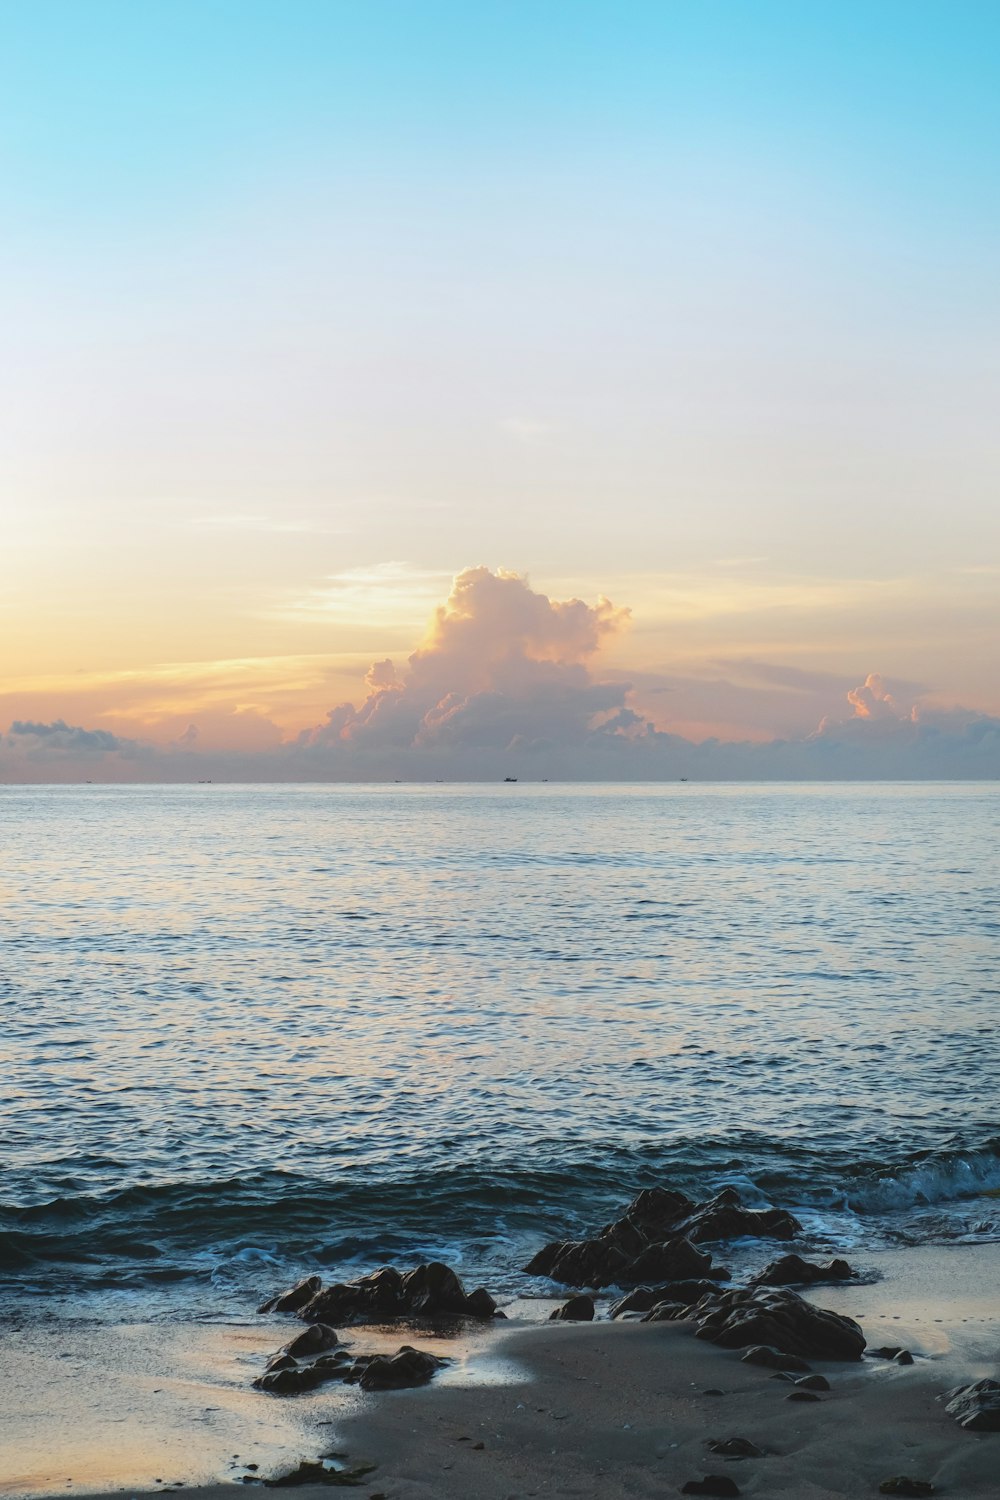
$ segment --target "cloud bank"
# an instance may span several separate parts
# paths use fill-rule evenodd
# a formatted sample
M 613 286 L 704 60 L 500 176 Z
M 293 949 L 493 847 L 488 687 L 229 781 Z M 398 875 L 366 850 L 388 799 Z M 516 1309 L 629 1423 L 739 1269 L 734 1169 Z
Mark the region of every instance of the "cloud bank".
M 627 627 L 629 612 L 608 602 L 552 601 L 517 574 L 478 567 L 459 574 L 446 603 L 437 609 L 424 643 L 399 665 L 387 658 L 370 665 L 360 706 L 346 701 L 330 709 L 324 721 L 286 740 L 237 752 L 203 747 L 196 723 L 166 747 L 64 722 L 15 721 L 0 742 L 0 779 L 7 781 L 129 781 L 492 780 L 510 776 L 529 779 L 711 780 L 989 778 L 1000 777 L 1000 719 L 960 707 L 932 707 L 918 685 L 887 681 L 874 671 L 854 688 L 831 676 L 763 663 L 732 664 L 776 693 L 814 695 L 806 701 L 840 701 L 840 710 L 825 713 L 813 732 L 759 741 L 704 738 L 670 731 L 635 706 L 660 691 L 665 705 L 682 689 L 690 701 L 706 685 L 695 680 L 650 679 L 637 687 L 619 674 L 598 672 L 600 648 Z M 748 689 L 723 681 L 720 686 L 735 695 Z

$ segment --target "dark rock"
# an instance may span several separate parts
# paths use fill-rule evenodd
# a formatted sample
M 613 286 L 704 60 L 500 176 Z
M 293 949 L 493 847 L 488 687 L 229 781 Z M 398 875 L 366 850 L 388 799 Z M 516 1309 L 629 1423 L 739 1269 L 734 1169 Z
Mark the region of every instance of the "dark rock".
M 901 1349 L 894 1357 L 895 1364 L 907 1366 L 914 1364 L 914 1358 L 911 1352 L 906 1349 Z
M 549 1321 L 592 1321 L 595 1314 L 595 1307 L 592 1297 L 581 1295 L 570 1298 L 566 1303 L 551 1312 L 549 1316 Z
M 322 1371 L 313 1366 L 293 1366 L 266 1372 L 252 1383 L 255 1388 L 275 1395 L 296 1395 L 315 1389 L 325 1378 Z
M 286 1292 L 275 1296 L 262 1303 L 257 1309 L 258 1313 L 277 1312 L 295 1312 L 302 1308 L 321 1290 L 322 1284 L 320 1277 L 315 1275 L 303 1279 Z
M 806 1390 L 795 1390 L 787 1395 L 785 1399 L 790 1402 L 818 1402 L 820 1399 L 819 1395 L 812 1391 Z
M 338 1335 L 334 1329 L 326 1325 L 317 1323 L 311 1325 L 289 1342 L 281 1352 L 294 1358 L 302 1358 L 322 1353 L 336 1346 L 340 1341 Z
M 447 1364 L 446 1360 L 409 1346 L 402 1346 L 395 1356 L 376 1355 L 359 1359 L 347 1377 L 347 1383 L 360 1385 L 361 1389 L 368 1391 L 408 1388 L 426 1384 L 440 1368 Z
M 658 1304 L 641 1317 L 640 1321 L 644 1323 L 671 1321 L 676 1321 L 688 1318 L 691 1312 L 690 1306 L 682 1303 L 675 1303 L 663 1302 Z
M 338 1487 L 355 1487 L 378 1466 L 373 1463 L 361 1463 L 349 1468 L 330 1469 L 320 1460 L 314 1461 L 302 1460 L 294 1469 L 263 1481 L 264 1485 L 270 1487 L 281 1487 L 303 1485 L 324 1485 Z
M 783 1372 L 808 1372 L 810 1368 L 806 1361 L 794 1355 L 781 1352 L 774 1348 L 763 1345 L 753 1345 L 742 1356 L 742 1361 Z
M 749 1440 L 741 1437 L 737 1437 L 724 1440 L 709 1440 L 708 1447 L 713 1454 L 729 1458 L 739 1458 L 764 1456 L 765 1451 Z
M 948 1399 L 945 1409 L 965 1429 L 975 1431 L 1000 1431 L 1000 1382 L 989 1378 L 984 1378 L 972 1384 L 954 1388 L 946 1393 Z
M 789 1240 L 802 1230 L 802 1225 L 787 1211 L 779 1209 L 751 1210 L 744 1207 L 737 1191 L 727 1187 L 715 1197 L 677 1225 L 677 1231 L 696 1243 L 708 1241 L 748 1237 Z
M 703 1390 L 702 1394 L 707 1396 L 720 1397 L 724 1396 L 725 1392 L 719 1388 L 708 1388 Z
M 809 1285 L 821 1282 L 839 1281 L 851 1278 L 855 1274 L 847 1262 L 841 1259 L 833 1259 L 826 1267 L 808 1262 L 796 1254 L 788 1254 L 771 1263 L 755 1277 L 751 1278 L 750 1286 Z
M 636 1257 L 627 1268 L 627 1281 L 665 1281 L 707 1277 L 711 1269 L 711 1256 L 706 1252 L 699 1251 L 687 1238 L 677 1237 L 658 1244 L 650 1245 Z
M 867 1351 L 874 1357 L 890 1360 L 894 1359 L 897 1355 L 903 1352 L 900 1346 L 883 1346 L 876 1349 Z
M 771 1377 L 772 1380 L 788 1383 L 796 1384 L 796 1377 L 792 1374 L 785 1371 L 776 1371 Z
M 755 1289 L 724 1292 L 696 1307 L 692 1315 L 698 1326 L 696 1336 L 730 1348 L 764 1344 L 785 1354 L 833 1359 L 860 1359 L 865 1347 L 865 1339 L 859 1326 L 848 1317 L 816 1307 L 789 1289 Z
M 627 1312 L 646 1312 L 664 1302 L 692 1306 L 706 1295 L 715 1295 L 719 1290 L 717 1282 L 704 1278 L 689 1279 L 668 1282 L 656 1287 L 638 1287 L 613 1303 L 609 1309 L 609 1317 L 616 1318 Z
M 685 1483 L 681 1489 L 681 1494 L 686 1494 L 719 1497 L 737 1497 L 742 1493 L 730 1476 L 718 1475 L 707 1475 L 701 1480 L 692 1480 Z
M 795 1381 L 795 1385 L 799 1388 L 811 1391 L 824 1391 L 829 1392 L 831 1388 L 829 1381 L 821 1374 L 811 1374 L 802 1377 Z
M 405 1274 L 390 1266 L 348 1283 L 337 1283 L 325 1289 L 318 1289 L 309 1301 L 298 1309 L 300 1316 L 309 1322 L 349 1324 L 412 1317 L 466 1316 L 485 1319 L 495 1315 L 495 1302 L 483 1288 L 467 1294 L 455 1272 L 441 1263 L 427 1263 Z
M 291 1368 L 297 1365 L 297 1359 L 286 1353 L 279 1352 L 270 1359 L 265 1367 L 265 1373 Z
M 879 1494 L 907 1497 L 925 1497 L 935 1494 L 934 1485 L 926 1481 L 916 1480 L 906 1476 L 898 1476 L 881 1481 L 879 1488 Z

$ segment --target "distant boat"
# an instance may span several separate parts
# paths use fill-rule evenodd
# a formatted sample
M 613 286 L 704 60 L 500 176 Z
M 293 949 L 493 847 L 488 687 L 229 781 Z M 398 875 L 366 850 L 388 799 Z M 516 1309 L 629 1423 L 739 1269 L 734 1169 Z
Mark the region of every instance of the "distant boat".
M 682 782 L 687 782 L 689 778 L 685 777 L 681 777 L 680 780 Z
M 505 783 L 516 783 L 518 778 L 508 776 L 504 778 Z

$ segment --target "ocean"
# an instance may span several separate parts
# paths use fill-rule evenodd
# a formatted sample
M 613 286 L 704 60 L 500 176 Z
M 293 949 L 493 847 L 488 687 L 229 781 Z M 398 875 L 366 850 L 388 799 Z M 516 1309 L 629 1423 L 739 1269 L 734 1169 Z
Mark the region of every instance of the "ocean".
M 731 1182 L 753 1203 L 789 1206 L 805 1223 L 804 1246 L 853 1254 L 891 1244 L 1000 1239 L 1000 787 L 991 784 L 519 785 L 11 787 L 0 788 L 2 943 L 0 947 L 0 1305 L 103 1319 L 241 1317 L 263 1296 L 312 1269 L 328 1277 L 439 1257 L 501 1295 L 534 1289 L 519 1268 L 544 1240 L 596 1229 L 643 1187 L 660 1181 L 700 1196 Z

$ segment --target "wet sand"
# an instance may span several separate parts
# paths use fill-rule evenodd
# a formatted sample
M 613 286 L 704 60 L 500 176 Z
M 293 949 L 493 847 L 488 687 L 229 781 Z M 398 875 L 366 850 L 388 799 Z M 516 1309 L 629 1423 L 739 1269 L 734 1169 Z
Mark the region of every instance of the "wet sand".
M 812 1300 L 858 1318 L 871 1346 L 903 1344 L 917 1356 L 914 1364 L 810 1362 L 833 1386 L 817 1403 L 788 1403 L 789 1385 L 692 1335 L 684 1324 L 530 1325 L 516 1318 L 453 1344 L 403 1332 L 349 1331 L 356 1347 L 393 1347 L 404 1341 L 454 1354 L 456 1364 L 426 1389 L 368 1396 L 334 1386 L 298 1399 L 267 1397 L 248 1388 L 264 1359 L 298 1325 L 270 1317 L 244 1327 L 98 1328 L 27 1329 L 6 1339 L 0 1378 L 4 1431 L 0 1444 L 0 1489 L 9 1496 L 48 1493 L 157 1495 L 181 1480 L 207 1500 L 233 1494 L 233 1485 L 332 1452 L 377 1465 L 354 1492 L 394 1500 L 503 1500 L 532 1496 L 661 1496 L 704 1474 L 728 1474 L 745 1494 L 818 1499 L 877 1495 L 879 1481 L 897 1473 L 932 1482 L 941 1496 L 994 1498 L 1000 1488 L 1000 1436 L 960 1430 L 936 1398 L 952 1385 L 1000 1373 L 1000 1245 L 919 1249 L 858 1257 L 882 1275 L 874 1285 L 818 1288 Z M 739 1436 L 766 1450 L 764 1457 L 729 1462 L 708 1453 L 707 1440 Z M 543 1316 L 548 1304 L 510 1308 Z

